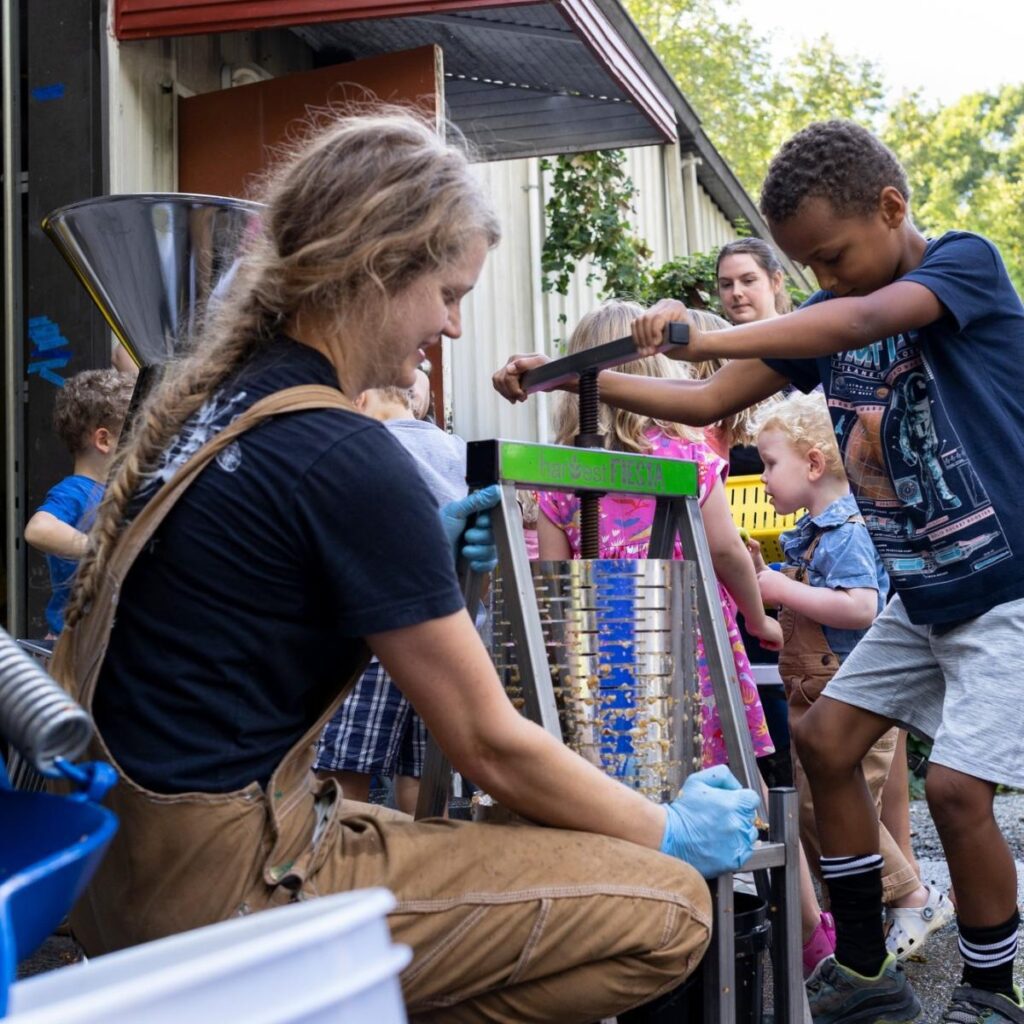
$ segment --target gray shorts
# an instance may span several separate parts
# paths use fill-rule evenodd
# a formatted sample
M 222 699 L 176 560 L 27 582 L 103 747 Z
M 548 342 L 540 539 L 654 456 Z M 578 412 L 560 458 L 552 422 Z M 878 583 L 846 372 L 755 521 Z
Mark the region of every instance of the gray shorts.
M 888 604 L 824 690 L 824 695 L 892 719 L 915 733 L 935 740 L 930 760 L 976 778 L 1024 788 L 1024 598 L 1005 603 L 938 636 L 930 627 L 912 624 L 898 595 Z

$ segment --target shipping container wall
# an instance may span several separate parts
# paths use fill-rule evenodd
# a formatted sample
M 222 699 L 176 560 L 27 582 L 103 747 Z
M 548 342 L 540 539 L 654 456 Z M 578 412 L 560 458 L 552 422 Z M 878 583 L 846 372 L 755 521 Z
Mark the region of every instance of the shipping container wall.
M 119 43 L 111 36 L 106 37 L 109 53 L 110 192 L 115 193 L 174 191 L 177 187 L 177 153 L 176 106 L 178 98 L 214 91 L 237 82 L 310 69 L 313 63 L 311 50 L 291 32 L 263 31 Z

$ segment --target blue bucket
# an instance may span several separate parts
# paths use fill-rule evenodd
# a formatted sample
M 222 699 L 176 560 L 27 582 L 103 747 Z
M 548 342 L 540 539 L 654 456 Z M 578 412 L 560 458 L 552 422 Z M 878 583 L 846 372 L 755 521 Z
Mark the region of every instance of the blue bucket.
M 0 784 L 0 1017 L 6 1016 L 8 988 L 14 981 L 18 962 L 35 951 L 67 914 L 93 873 L 117 827 L 117 818 L 107 809 L 82 797 L 64 797 L 5 789 Z

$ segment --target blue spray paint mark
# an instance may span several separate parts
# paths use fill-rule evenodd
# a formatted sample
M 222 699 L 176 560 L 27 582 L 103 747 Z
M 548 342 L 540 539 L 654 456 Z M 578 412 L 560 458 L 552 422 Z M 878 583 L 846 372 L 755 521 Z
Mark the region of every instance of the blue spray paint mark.
M 27 371 L 28 375 L 36 374 L 58 387 L 64 387 L 64 377 L 54 371 L 67 367 L 71 357 L 70 341 L 61 333 L 58 325 L 45 316 L 29 317 L 28 324 L 28 334 L 32 348 Z
M 63 98 L 65 91 L 65 87 L 63 83 L 53 83 L 48 85 L 36 87 L 31 90 L 32 98 L 40 102 L 45 102 Z

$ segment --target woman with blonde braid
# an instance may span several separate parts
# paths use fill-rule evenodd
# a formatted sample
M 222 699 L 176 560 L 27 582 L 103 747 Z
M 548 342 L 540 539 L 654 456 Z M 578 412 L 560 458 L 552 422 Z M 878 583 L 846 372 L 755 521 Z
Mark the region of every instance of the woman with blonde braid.
M 411 459 L 380 423 L 355 413 L 349 398 L 372 386 L 409 386 L 425 345 L 460 334 L 460 307 L 498 236 L 496 218 L 461 152 L 411 114 L 385 109 L 365 116 L 333 118 L 282 166 L 268 189 L 261 230 L 206 333 L 147 402 L 113 476 L 74 595 L 54 671 L 94 713 L 99 735 L 93 752 L 114 762 L 122 780 L 108 798 L 122 826 L 71 922 L 92 955 L 301 898 L 380 884 L 395 893 L 392 935 L 415 951 L 401 981 L 414 1020 L 594 1021 L 645 1002 L 677 986 L 697 965 L 708 941 L 711 904 L 702 878 L 739 865 L 753 848 L 756 798 L 722 768 L 692 776 L 679 800 L 663 808 L 602 774 L 512 709 L 463 604 L 454 559 L 456 548 L 481 570 L 490 558 L 485 523 L 463 529 L 494 498 L 483 491 L 436 513 Z M 372 651 L 415 707 L 456 768 L 520 815 L 551 827 L 499 827 L 439 820 L 419 822 L 345 799 L 335 779 L 317 781 L 310 771 L 313 741 Z

